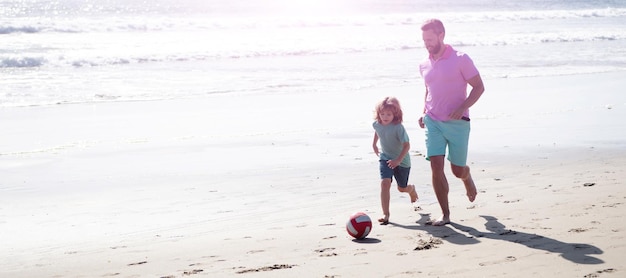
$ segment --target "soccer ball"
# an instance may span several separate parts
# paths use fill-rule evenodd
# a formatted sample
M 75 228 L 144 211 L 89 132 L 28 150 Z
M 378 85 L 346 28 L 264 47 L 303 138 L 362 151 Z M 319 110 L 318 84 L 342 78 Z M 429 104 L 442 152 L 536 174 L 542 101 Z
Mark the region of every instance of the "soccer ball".
M 372 228 L 372 223 L 370 217 L 366 214 L 362 212 L 357 212 L 350 216 L 349 220 L 346 224 L 346 229 L 349 235 L 350 235 L 356 239 L 364 239 L 370 232 Z

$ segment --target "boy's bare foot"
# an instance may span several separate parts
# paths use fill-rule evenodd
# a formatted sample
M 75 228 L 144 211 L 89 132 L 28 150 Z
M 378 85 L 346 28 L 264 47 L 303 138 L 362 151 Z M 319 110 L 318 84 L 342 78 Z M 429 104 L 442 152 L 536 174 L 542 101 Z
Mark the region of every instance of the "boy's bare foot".
M 414 185 L 408 185 L 408 186 L 410 189 L 409 193 L 411 200 L 412 203 L 416 202 L 418 199 L 419 198 Z
M 387 225 L 389 222 L 389 216 L 385 216 L 384 218 L 379 218 L 378 221 L 381 225 Z
M 436 220 L 431 220 L 426 223 L 427 224 L 435 226 L 443 226 L 451 223 L 449 217 L 446 217 L 442 216 Z

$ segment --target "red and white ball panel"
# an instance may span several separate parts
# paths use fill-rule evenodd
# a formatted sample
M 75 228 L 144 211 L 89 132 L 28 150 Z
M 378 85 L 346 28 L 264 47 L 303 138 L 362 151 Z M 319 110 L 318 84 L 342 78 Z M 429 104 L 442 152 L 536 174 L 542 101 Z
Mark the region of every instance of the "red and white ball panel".
M 346 224 L 346 229 L 349 235 L 357 239 L 362 239 L 366 237 L 370 232 L 372 228 L 372 223 L 370 217 L 366 214 L 362 212 L 358 212 L 350 216 L 349 220 Z

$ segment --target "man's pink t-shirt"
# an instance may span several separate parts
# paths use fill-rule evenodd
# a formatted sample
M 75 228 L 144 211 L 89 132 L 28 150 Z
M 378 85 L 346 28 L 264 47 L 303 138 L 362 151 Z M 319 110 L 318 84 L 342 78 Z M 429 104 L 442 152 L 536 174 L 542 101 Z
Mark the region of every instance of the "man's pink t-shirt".
M 420 64 L 420 74 L 424 79 L 428 93 L 425 102 L 425 112 L 433 119 L 439 121 L 445 121 L 449 120 L 449 115 L 455 110 L 460 107 L 467 97 L 467 81 L 479 73 L 472 60 L 467 54 L 455 50 L 449 45 L 445 45 L 446 48 L 442 57 L 437 60 L 432 60 L 432 55 L 425 61 Z M 464 115 L 469 118 L 469 111 L 465 110 Z

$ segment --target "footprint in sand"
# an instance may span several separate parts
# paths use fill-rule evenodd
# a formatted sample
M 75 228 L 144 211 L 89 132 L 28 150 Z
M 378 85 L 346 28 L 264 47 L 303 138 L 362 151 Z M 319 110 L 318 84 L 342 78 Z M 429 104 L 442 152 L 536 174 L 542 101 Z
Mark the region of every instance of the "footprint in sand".
M 441 239 L 437 238 L 432 238 L 432 237 L 427 240 L 421 239 L 418 242 L 418 246 L 413 249 L 417 251 L 421 250 L 425 250 L 432 249 L 438 247 L 437 245 L 443 244 L 443 242 Z
M 485 262 L 479 263 L 480 266 L 494 265 L 503 263 L 516 261 L 516 258 L 513 256 L 507 256 L 505 259 L 501 260 L 497 260 Z
M 579 233 L 587 231 L 587 229 L 581 228 L 573 228 L 575 229 L 571 229 L 567 232 Z
M 321 248 L 323 249 L 319 249 L 315 250 L 316 253 L 320 253 L 319 257 L 325 257 L 338 256 L 338 254 L 334 252 L 331 252 L 336 249 L 334 248 Z
M 598 271 L 594 272 L 596 273 L 591 273 L 584 276 L 582 277 L 587 278 L 591 278 L 600 277 L 598 276 L 602 273 L 611 273 L 616 271 L 615 269 L 611 268 L 602 270 Z
M 251 269 L 246 269 L 239 271 L 235 272 L 238 274 L 242 274 L 246 273 L 255 272 L 269 271 L 283 269 L 288 269 L 296 266 L 298 265 L 280 264 L 273 264 L 275 265 L 263 267 Z
M 204 271 L 202 270 L 204 269 L 193 269 L 195 270 L 185 271 L 184 270 L 183 275 L 190 275 L 197 274 Z
M 508 230 L 498 233 L 498 235 L 513 235 L 517 234 L 517 232 L 512 230 Z

